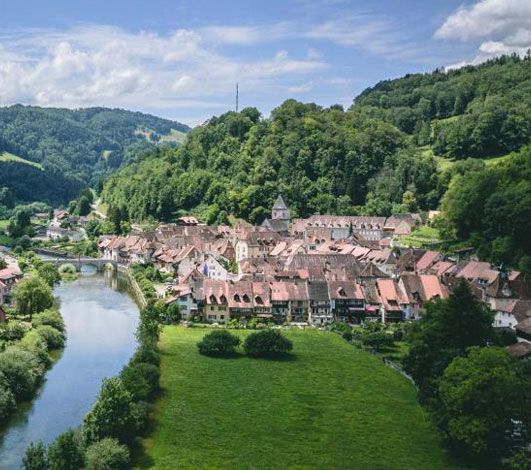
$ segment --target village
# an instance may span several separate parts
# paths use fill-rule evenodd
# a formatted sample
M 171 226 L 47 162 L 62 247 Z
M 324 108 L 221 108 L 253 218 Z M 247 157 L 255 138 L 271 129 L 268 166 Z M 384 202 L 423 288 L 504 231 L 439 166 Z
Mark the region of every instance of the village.
M 307 219 L 290 219 L 289 208 L 280 194 L 272 209 L 271 218 L 265 220 L 261 226 L 208 226 L 200 224 L 194 216 L 182 217 L 176 223 L 159 225 L 154 231 L 134 233 L 123 236 L 101 236 L 97 246 L 101 257 L 128 266 L 135 264 L 150 265 L 173 278 L 158 295 L 168 304 L 178 303 L 182 320 L 224 324 L 234 319 L 244 323 L 253 318 L 285 323 L 322 327 L 336 321 L 358 324 L 365 321 L 395 322 L 419 319 L 426 302 L 438 298 L 446 298 L 461 279 L 467 280 L 478 298 L 488 303 L 495 314 L 493 326 L 514 329 L 519 339 L 514 353 L 529 354 L 531 347 L 531 287 L 519 272 L 492 267 L 489 263 L 475 260 L 465 252 L 454 260 L 437 251 L 397 247 L 394 242 L 397 236 L 408 233 L 423 222 L 418 214 L 377 217 L 314 215 Z

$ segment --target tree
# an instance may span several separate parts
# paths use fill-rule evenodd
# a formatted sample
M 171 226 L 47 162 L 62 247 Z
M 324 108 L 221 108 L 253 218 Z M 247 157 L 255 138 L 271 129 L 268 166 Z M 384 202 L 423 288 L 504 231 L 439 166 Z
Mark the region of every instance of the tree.
M 475 297 L 466 281 L 462 280 L 447 299 L 439 299 L 427 304 L 425 313 L 415 326 L 410 336 L 411 347 L 404 360 L 405 369 L 411 374 L 420 390 L 421 398 L 426 399 L 435 397 L 437 390 L 437 382 L 444 370 L 454 357 L 464 355 L 469 347 L 486 345 L 493 337 L 493 331 L 492 324 L 493 316 L 488 306 Z
M 218 356 L 229 355 L 233 353 L 235 349 L 240 343 L 240 339 L 234 335 L 225 330 L 215 330 L 205 335 L 201 341 L 197 343 L 197 346 L 200 354 L 211 356 Z
M 35 354 L 32 353 L 15 346 L 11 346 L 0 355 L 0 372 L 5 378 L 6 383 L 16 400 L 21 400 L 30 398 L 37 384 L 43 373 L 43 368 Z
M 91 211 L 91 203 L 89 199 L 84 195 L 79 198 L 77 202 L 76 209 L 77 213 L 81 216 L 85 216 L 89 214 Z
M 268 357 L 275 356 L 286 353 L 292 350 L 293 346 L 292 342 L 286 338 L 279 332 L 275 330 L 267 329 L 253 333 L 246 337 L 243 347 L 247 354 L 253 357 Z
M 482 454 L 500 454 L 515 445 L 516 429 L 523 430 L 524 444 L 529 433 L 531 394 L 531 378 L 525 375 L 521 364 L 512 359 L 505 349 L 496 347 L 472 347 L 466 357 L 456 357 L 444 372 L 439 385 L 440 404 L 436 409 L 436 417 L 439 425 L 450 440 L 468 453 L 475 455 Z
M 33 314 L 44 311 L 53 305 L 53 298 L 52 291 L 49 285 L 37 276 L 28 276 L 21 280 L 13 289 L 13 295 L 18 313 L 25 315 L 29 315 L 31 321 Z
M 61 278 L 57 267 L 53 263 L 43 262 L 37 267 L 37 271 L 42 279 L 46 281 L 49 286 L 52 287 L 56 284 L 60 282 Z
M 78 470 L 83 467 L 84 461 L 84 454 L 74 430 L 70 429 L 69 430 L 58 436 L 54 442 L 48 447 L 48 465 L 50 470 Z
M 131 395 L 119 378 L 105 379 L 98 399 L 89 413 L 85 416 L 83 429 L 85 437 L 88 443 L 93 443 L 105 437 L 113 437 L 124 443 L 130 442 L 136 434 L 138 423 L 136 412 Z
M 25 452 L 22 463 L 24 470 L 47 470 L 49 469 L 48 465 L 47 452 L 45 447 L 41 440 L 35 443 L 30 443 Z
M 128 449 L 125 445 L 121 445 L 116 439 L 110 438 L 105 438 L 92 444 L 86 449 L 86 470 L 124 470 L 129 468 L 130 454 Z

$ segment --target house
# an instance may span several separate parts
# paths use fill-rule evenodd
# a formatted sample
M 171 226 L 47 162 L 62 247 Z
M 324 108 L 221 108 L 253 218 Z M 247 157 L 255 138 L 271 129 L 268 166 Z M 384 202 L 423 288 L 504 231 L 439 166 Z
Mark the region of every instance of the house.
M 177 220 L 177 225 L 188 226 L 195 226 L 199 225 L 199 221 L 195 217 L 191 216 L 182 216 L 184 217 L 179 217 Z
M 2 300 L 0 304 L 10 302 L 11 293 L 12 289 L 17 282 L 23 277 L 23 274 L 17 265 L 12 265 L 0 270 L 0 296 Z
M 379 307 L 383 324 L 389 321 L 399 321 L 404 319 L 408 314 L 410 305 L 409 304 L 409 299 L 394 279 L 376 279 L 376 285 L 381 302 Z
M 259 231 L 253 231 L 249 232 L 246 232 L 242 238 L 237 241 L 236 246 L 236 259 L 238 262 L 246 258 L 259 258 L 268 256 L 280 239 L 280 235 L 275 232 Z
M 282 194 L 279 194 L 272 208 L 272 215 L 270 219 L 265 219 L 261 226 L 271 231 L 279 233 L 287 234 L 289 230 L 289 221 L 290 217 L 289 213 L 289 209 L 282 196 Z
M 186 284 L 178 284 L 172 288 L 172 291 L 170 296 L 166 298 L 165 303 L 168 304 L 176 303 L 178 304 L 182 320 L 186 321 L 190 320 L 199 313 L 198 301 L 195 297 L 191 286 Z
M 420 315 L 420 309 L 424 307 L 425 303 L 433 299 L 440 298 L 448 298 L 448 289 L 442 284 L 437 276 L 430 274 L 425 274 L 419 275 L 411 273 L 406 273 L 401 275 L 398 284 L 401 291 L 405 293 L 408 299 L 408 307 L 405 311 L 405 319 L 418 319 Z
M 328 281 L 328 288 L 331 308 L 334 318 L 340 321 L 352 323 L 359 323 L 365 318 L 365 295 L 360 285 L 354 281 Z
M 205 300 L 205 305 L 203 317 L 204 320 L 213 323 L 226 323 L 230 318 L 229 314 L 228 293 L 228 283 L 224 281 L 209 279 L 204 279 L 203 288 Z
M 308 281 L 309 311 L 309 315 L 308 317 L 309 323 L 315 326 L 322 326 L 333 322 L 330 298 L 328 290 L 328 285 L 326 281 L 316 280 Z
M 274 281 L 270 283 L 271 293 L 271 300 L 272 312 L 274 319 L 281 322 L 285 321 L 303 323 L 308 321 L 309 305 L 309 297 L 307 283 L 294 280 L 292 281 Z
M 208 254 L 203 262 L 199 265 L 198 270 L 204 274 L 208 278 L 222 280 L 226 281 L 235 279 L 236 275 L 228 271 L 229 270 L 225 267 L 229 264 L 227 259 L 224 264 L 221 263 L 222 257 L 216 258 L 213 254 Z

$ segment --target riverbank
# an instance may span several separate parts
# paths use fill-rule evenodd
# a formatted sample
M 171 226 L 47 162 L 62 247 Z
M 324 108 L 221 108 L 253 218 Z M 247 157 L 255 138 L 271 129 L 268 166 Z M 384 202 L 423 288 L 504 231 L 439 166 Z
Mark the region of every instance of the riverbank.
M 61 312 L 65 322 L 68 340 L 60 358 L 47 372 L 45 380 L 32 400 L 13 416 L 0 439 L 0 468 L 18 468 L 27 446 L 30 442 L 41 440 L 47 445 L 57 436 L 71 427 L 76 428 L 82 423 L 85 415 L 90 409 L 99 392 L 102 379 L 116 375 L 132 356 L 136 348 L 135 332 L 138 324 L 138 308 L 133 300 L 127 293 L 127 286 L 109 271 L 104 275 L 97 274 L 89 276 L 81 275 L 78 280 L 57 286 L 54 293 L 61 301 Z
M 182 468 L 376 468 L 441 469 L 456 468 L 444 451 L 437 433 L 417 401 L 414 387 L 410 382 L 367 352 L 354 348 L 334 333 L 312 330 L 287 330 L 283 332 L 294 344 L 292 360 L 277 361 L 252 359 L 241 357 L 219 359 L 198 355 L 196 344 L 208 330 L 167 325 L 163 331 L 160 343 L 162 361 L 161 374 L 162 397 L 156 402 L 154 433 L 145 441 L 145 454 L 137 463 L 142 469 L 154 466 L 161 469 Z M 251 332 L 232 330 L 242 338 Z

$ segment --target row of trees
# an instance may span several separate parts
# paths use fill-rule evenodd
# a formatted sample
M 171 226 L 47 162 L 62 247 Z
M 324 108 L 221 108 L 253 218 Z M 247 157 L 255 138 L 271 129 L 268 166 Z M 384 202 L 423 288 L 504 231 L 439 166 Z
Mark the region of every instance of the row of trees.
M 98 398 L 84 419 L 82 426 L 76 430 L 71 429 L 58 436 L 50 446 L 46 447 L 41 442 L 33 443 L 27 448 L 22 464 L 26 470 L 86 469 L 124 469 L 129 468 L 131 449 L 137 438 L 146 432 L 150 403 L 155 397 L 159 389 L 160 367 L 160 357 L 156 348 L 160 331 L 160 324 L 164 312 L 161 306 L 155 307 L 152 302 L 140 312 L 140 322 L 136 333 L 138 344 L 137 350 L 129 362 L 116 377 L 104 380 Z
M 270 329 L 265 329 L 249 334 L 245 339 L 243 343 L 243 348 L 246 354 L 252 357 L 267 357 L 272 358 L 281 356 L 291 351 L 293 347 L 292 342 L 283 336 L 279 331 Z M 234 354 L 236 348 L 240 345 L 241 341 L 239 337 L 226 330 L 215 330 L 205 335 L 197 344 L 198 349 L 200 354 L 208 356 L 229 356 Z
M 15 300 L 15 308 L 9 311 L 9 320 L 0 326 L 0 402 L 0 422 L 4 421 L 14 410 L 18 402 L 27 400 L 31 397 L 40 383 L 51 360 L 48 351 L 63 348 L 65 340 L 65 330 L 63 320 L 58 310 L 53 307 L 54 300 L 51 287 L 57 280 L 55 267 L 46 263 L 40 263 L 39 269 L 29 274 L 16 285 L 13 290 L 13 296 Z

